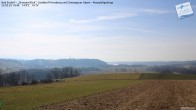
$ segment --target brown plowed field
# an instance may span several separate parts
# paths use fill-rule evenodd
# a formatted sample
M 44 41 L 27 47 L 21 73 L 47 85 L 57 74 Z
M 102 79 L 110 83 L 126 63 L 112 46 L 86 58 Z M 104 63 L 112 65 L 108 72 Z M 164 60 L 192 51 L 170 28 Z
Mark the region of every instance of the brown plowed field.
M 142 83 L 129 87 L 114 90 L 103 93 L 93 95 L 81 98 L 63 102 L 61 103 L 45 106 L 38 108 L 41 110 L 178 110 L 182 109 L 179 107 L 196 107 L 196 81 L 174 80 L 148 80 L 150 81 L 145 81 Z

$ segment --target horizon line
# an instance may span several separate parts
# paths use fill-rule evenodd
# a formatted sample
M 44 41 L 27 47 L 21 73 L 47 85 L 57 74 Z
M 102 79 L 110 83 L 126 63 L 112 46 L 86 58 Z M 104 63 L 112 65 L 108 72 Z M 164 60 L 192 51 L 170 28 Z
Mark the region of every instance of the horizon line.
M 94 60 L 92 59 L 99 60 L 109 63 L 123 63 L 138 62 L 179 62 L 192 61 L 196 61 L 196 59 L 194 60 L 149 60 L 137 61 L 131 60 L 133 61 L 128 60 L 130 61 L 126 60 L 128 61 L 108 61 L 96 58 L 1 58 L 0 56 L 0 60 L 27 60 L 25 61 L 32 60 L 58 60 L 71 59 L 78 60 L 85 59 L 89 59 Z

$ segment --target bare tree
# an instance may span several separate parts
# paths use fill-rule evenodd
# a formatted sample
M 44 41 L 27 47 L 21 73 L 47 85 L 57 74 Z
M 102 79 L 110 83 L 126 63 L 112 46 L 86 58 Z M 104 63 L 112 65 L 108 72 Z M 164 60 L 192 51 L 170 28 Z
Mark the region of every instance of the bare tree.
M 46 78 L 48 80 L 52 80 L 52 77 L 50 73 L 47 73 Z
M 53 74 L 55 79 L 58 79 L 59 78 L 60 70 L 59 68 L 55 68 L 51 70 L 52 75 Z
M 0 70 L 0 87 L 3 86 L 3 79 L 2 70 Z

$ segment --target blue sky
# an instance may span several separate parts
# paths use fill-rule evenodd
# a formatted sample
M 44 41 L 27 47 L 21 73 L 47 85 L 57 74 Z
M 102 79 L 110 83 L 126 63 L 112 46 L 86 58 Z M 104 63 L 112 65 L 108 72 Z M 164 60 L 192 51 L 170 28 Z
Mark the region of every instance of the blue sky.
M 170 61 L 181 60 L 196 60 L 196 53 L 195 49 L 196 45 L 196 16 L 194 16 L 180 20 L 177 17 L 175 5 L 189 1 L 187 0 L 111 0 L 115 3 L 111 5 L 41 5 L 38 7 L 8 7 L 10 8 L 0 7 L 0 58 L 27 59 L 34 59 L 39 58 L 50 59 L 73 58 L 95 58 L 110 62 L 113 61 Z M 192 0 L 188 0 L 190 1 L 194 12 L 196 12 L 196 1 Z M 80 2 L 84 0 L 76 0 Z

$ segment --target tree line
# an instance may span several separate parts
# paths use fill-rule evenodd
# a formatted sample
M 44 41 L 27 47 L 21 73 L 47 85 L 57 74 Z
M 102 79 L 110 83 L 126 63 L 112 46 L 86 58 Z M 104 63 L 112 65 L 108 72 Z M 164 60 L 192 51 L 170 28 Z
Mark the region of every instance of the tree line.
M 196 67 L 192 67 L 188 68 L 182 67 L 168 66 L 157 66 L 150 68 L 150 70 L 161 73 L 174 73 L 175 72 L 183 74 L 191 74 L 196 75 Z
M 63 81 L 64 78 L 68 78 L 75 77 L 80 75 L 80 71 L 79 73 L 78 69 L 71 67 L 66 67 L 62 68 L 56 68 L 50 69 L 44 73 L 43 72 L 43 70 L 38 69 L 34 72 L 31 71 L 33 70 L 22 70 L 14 72 L 6 73 L 2 73 L 2 71 L 0 71 L 0 87 L 6 86 L 10 86 L 31 85 L 41 83 L 51 83 L 57 81 Z M 38 78 L 40 74 L 43 74 L 45 76 L 44 78 L 40 79 Z

